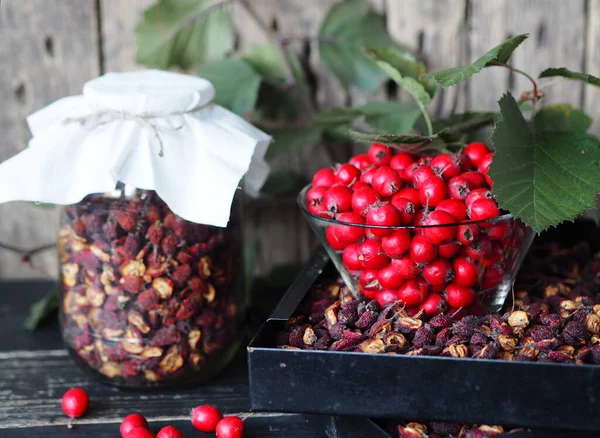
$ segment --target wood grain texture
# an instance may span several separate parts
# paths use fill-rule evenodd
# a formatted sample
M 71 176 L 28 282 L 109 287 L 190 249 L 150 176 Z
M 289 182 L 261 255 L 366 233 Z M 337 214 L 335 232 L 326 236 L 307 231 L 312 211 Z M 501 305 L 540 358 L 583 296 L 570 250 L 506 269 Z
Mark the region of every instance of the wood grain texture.
M 61 97 L 80 93 L 83 83 L 98 74 L 98 54 L 97 23 L 94 0 L 5 0 L 0 3 L 0 130 L 0 160 L 4 160 L 25 148 L 30 136 L 25 120 L 26 116 Z M 25 203 L 0 204 L 0 240 L 24 248 L 30 248 L 57 240 L 58 211 L 50 209 L 41 209 Z M 17 255 L 0 250 L 0 277 L 28 277 L 41 275 L 22 263 Z M 50 275 L 57 273 L 57 258 L 53 250 L 37 256 L 36 261 Z
M 584 31 L 585 27 L 584 0 L 523 0 L 518 2 L 518 7 L 512 2 L 504 0 L 470 1 L 469 20 L 471 61 L 476 59 L 508 37 L 529 32 L 529 37 L 514 53 L 510 60 L 510 64 L 529 73 L 535 77 L 547 67 L 564 66 L 577 71 L 583 66 L 585 38 Z M 497 108 L 497 102 L 505 91 L 509 90 L 518 98 L 521 92 L 531 90 L 531 84 L 521 75 L 513 74 L 500 67 L 491 67 L 471 79 L 471 89 L 469 107 L 475 110 L 492 110 Z M 577 105 L 581 105 L 582 85 L 560 81 L 546 90 L 545 102 L 567 102 Z

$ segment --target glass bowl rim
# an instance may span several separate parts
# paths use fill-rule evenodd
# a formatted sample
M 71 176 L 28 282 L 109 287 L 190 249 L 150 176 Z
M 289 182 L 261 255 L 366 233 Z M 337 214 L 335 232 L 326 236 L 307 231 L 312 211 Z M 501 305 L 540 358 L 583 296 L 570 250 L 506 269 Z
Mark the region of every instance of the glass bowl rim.
M 312 184 L 308 184 L 299 192 L 297 199 L 298 204 L 304 214 L 319 221 L 334 225 L 350 226 L 354 227 L 374 229 L 420 229 L 431 228 L 454 227 L 462 225 L 475 225 L 487 223 L 493 223 L 511 219 L 516 220 L 515 216 L 508 213 L 494 218 L 475 221 L 465 221 L 448 224 L 436 225 L 411 225 L 391 226 L 379 225 L 357 224 L 339 221 L 332 218 L 326 218 L 315 214 L 309 211 L 305 204 L 306 194 L 312 187 Z

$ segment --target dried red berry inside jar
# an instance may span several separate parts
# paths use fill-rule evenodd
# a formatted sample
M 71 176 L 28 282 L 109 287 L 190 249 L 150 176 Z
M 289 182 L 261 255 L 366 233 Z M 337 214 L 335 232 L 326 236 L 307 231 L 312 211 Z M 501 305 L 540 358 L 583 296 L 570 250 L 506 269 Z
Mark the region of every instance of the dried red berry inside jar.
M 60 319 L 63 337 L 72 355 L 78 363 L 107 383 L 127 387 L 152 387 L 194 383 L 209 379 L 227 363 L 240 343 L 243 317 L 246 301 L 243 289 L 240 202 L 236 200 L 230 223 L 226 229 L 188 222 L 174 215 L 169 208 L 154 192 L 138 190 L 128 195 L 90 195 L 78 204 L 65 207 L 60 235 L 60 252 L 62 267 L 61 315 Z

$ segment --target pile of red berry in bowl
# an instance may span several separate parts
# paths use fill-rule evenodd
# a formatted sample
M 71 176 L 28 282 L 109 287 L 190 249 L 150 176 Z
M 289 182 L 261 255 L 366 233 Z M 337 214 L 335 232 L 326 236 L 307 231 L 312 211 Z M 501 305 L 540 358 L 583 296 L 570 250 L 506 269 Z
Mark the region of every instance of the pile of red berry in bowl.
M 347 163 L 319 170 L 313 177 L 312 183 L 301 191 L 298 202 L 313 229 L 317 234 L 342 277 L 355 296 L 375 299 L 382 305 L 400 301 L 411 312 L 423 311 L 430 317 L 440 313 L 467 312 L 473 314 L 499 311 L 509 293 L 518 269 L 533 239 L 534 233 L 519 220 L 499 209 L 491 189 L 492 181 L 487 174 L 493 154 L 484 143 L 474 142 L 458 152 L 427 155 L 417 155 L 401 151 L 395 153 L 391 147 L 376 143 L 372 145 L 367 153 L 354 156 Z

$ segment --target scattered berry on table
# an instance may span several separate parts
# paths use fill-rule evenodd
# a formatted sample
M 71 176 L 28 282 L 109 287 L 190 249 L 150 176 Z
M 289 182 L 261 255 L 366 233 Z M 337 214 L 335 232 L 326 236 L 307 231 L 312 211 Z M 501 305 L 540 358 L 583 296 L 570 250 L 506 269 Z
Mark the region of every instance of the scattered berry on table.
M 146 428 L 139 427 L 129 431 L 124 437 L 125 438 L 154 438 L 154 434 Z
M 223 417 L 220 411 L 216 407 L 209 405 L 203 405 L 195 408 L 191 413 L 191 420 L 194 427 L 202 432 L 214 432 L 218 424 Z
M 78 418 L 84 415 L 88 409 L 90 400 L 87 391 L 81 388 L 72 388 L 63 395 L 61 402 L 61 406 L 64 413 L 71 418 Z
M 224 418 L 216 425 L 216 438 L 242 438 L 244 431 L 244 425 L 243 420 L 236 416 L 229 416 Z
M 125 417 L 122 422 L 120 426 L 120 432 L 122 437 L 126 437 L 127 433 L 134 429 L 139 428 L 149 428 L 146 418 L 142 415 L 138 413 L 133 413 L 135 414 L 130 414 Z
M 172 426 L 169 425 L 161 429 L 156 436 L 156 438 L 184 438 L 184 437 L 183 433 L 176 428 Z

